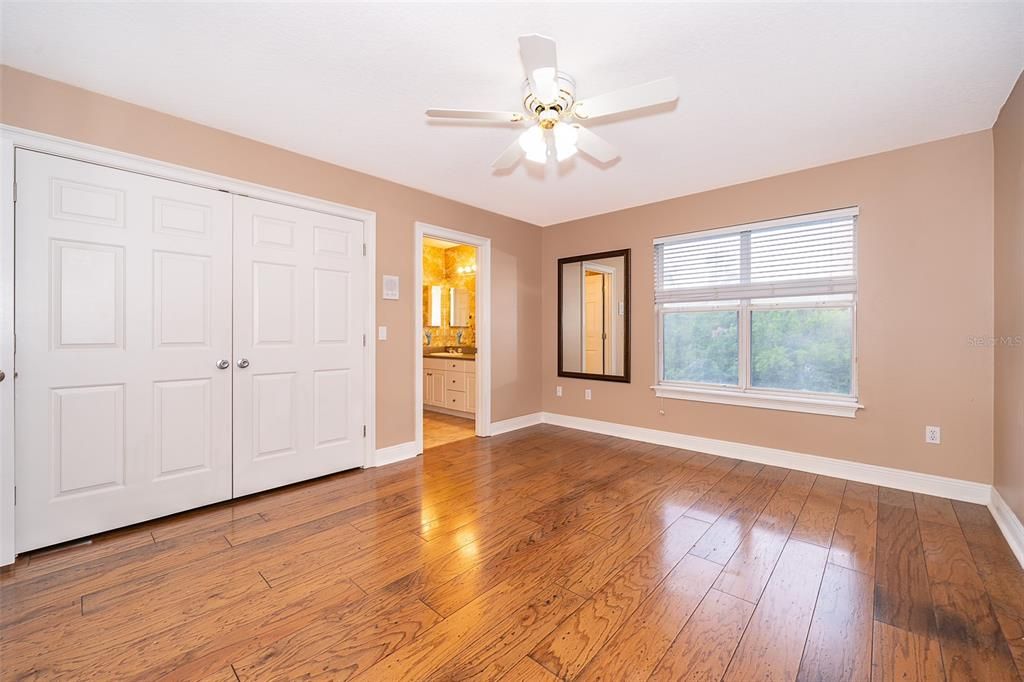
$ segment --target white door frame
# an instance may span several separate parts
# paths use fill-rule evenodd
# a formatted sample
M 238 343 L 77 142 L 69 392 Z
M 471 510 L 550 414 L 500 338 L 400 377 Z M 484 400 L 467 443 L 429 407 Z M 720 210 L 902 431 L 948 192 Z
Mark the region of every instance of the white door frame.
M 415 367 L 414 375 L 415 389 L 415 436 L 416 454 L 423 454 L 423 326 L 422 303 L 423 267 L 423 247 L 424 235 L 477 247 L 476 298 L 476 346 L 478 351 L 475 359 L 476 393 L 475 426 L 476 435 L 482 437 L 490 436 L 491 417 L 491 242 L 488 238 L 416 221 L 415 225 L 414 252 L 414 273 L 415 331 L 413 348 Z
M 14 284 L 15 148 L 27 149 L 179 182 L 363 221 L 367 260 L 365 313 L 366 337 L 366 376 L 364 396 L 366 409 L 367 431 L 363 466 L 373 466 L 376 440 L 375 401 L 375 353 L 376 303 L 376 216 L 374 212 L 193 169 L 89 144 L 10 126 L 0 125 L 0 368 L 7 376 L 0 384 L 0 566 L 12 563 L 15 557 L 15 521 L 14 380 Z

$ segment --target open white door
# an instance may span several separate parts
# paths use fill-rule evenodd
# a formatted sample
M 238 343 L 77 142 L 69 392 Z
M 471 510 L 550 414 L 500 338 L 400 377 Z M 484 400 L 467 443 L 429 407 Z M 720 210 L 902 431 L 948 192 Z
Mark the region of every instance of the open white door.
M 16 427 L 17 477 L 16 550 L 24 551 L 230 498 L 231 494 L 231 372 L 223 362 L 231 359 L 231 197 L 225 193 L 35 152 L 18 149 L 16 221 Z
M 234 362 L 234 496 L 238 496 L 359 466 L 364 464 L 364 393 L 365 371 L 363 306 L 366 260 L 363 256 L 363 222 L 244 197 L 234 197 L 235 248 L 234 253 Z

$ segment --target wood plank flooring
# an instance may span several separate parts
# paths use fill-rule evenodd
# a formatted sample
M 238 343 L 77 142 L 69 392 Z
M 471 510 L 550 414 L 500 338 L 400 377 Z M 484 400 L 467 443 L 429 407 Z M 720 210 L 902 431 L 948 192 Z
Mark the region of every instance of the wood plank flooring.
M 25 556 L 0 573 L 0 679 L 131 680 L 485 680 L 916 680 L 1021 680 L 1024 657 L 1024 574 L 985 507 L 545 425 L 484 439 L 468 439 L 430 448 L 423 457 L 376 469 L 350 472 L 97 536 L 91 543 Z
M 425 410 L 423 416 L 423 434 L 425 450 L 456 441 L 475 437 L 475 423 L 472 419 Z

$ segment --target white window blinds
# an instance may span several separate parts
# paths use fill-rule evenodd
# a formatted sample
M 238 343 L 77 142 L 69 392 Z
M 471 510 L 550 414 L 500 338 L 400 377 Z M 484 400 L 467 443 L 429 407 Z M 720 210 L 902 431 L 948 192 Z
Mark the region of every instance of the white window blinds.
M 655 239 L 655 303 L 670 303 L 846 293 L 856 292 L 856 207 L 697 233 Z

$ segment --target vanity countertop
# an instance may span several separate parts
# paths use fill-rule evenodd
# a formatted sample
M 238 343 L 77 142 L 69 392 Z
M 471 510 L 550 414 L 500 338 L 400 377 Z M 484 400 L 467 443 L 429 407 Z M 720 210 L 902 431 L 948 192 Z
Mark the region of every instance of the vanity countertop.
M 437 352 L 424 352 L 424 358 L 432 358 L 455 359 L 469 361 L 475 361 L 475 353 Z

